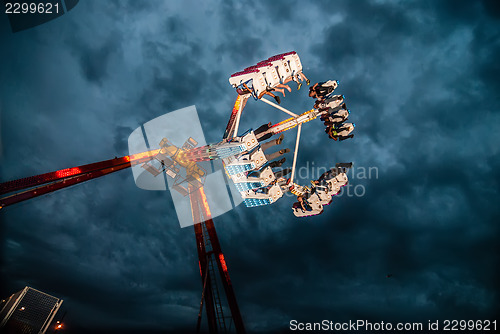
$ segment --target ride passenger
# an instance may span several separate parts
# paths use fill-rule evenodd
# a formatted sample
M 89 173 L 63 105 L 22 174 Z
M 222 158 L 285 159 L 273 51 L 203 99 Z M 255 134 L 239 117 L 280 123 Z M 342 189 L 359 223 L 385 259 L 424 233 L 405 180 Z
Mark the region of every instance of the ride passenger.
M 301 80 L 302 81 L 306 80 L 306 84 L 308 85 L 310 84 L 310 80 L 306 77 L 304 73 L 302 71 L 297 74 L 298 75 L 288 77 L 283 83 L 287 83 L 293 80 L 293 81 L 297 83 L 297 90 L 301 89 L 302 84 Z
M 312 211 L 312 208 L 305 197 L 303 195 L 299 195 L 297 198 L 297 200 L 301 207 L 304 211 Z
M 352 123 L 345 123 L 341 125 L 343 126 L 338 127 L 334 126 L 330 126 L 325 129 L 325 131 L 329 136 L 332 139 L 336 141 L 337 140 L 342 141 L 349 138 L 353 138 L 354 135 L 350 133 L 354 130 L 356 124 Z
M 326 98 L 326 96 L 330 95 L 336 89 L 338 85 L 337 81 L 331 80 L 324 82 L 319 82 L 310 87 L 309 92 L 309 96 L 316 99 L 320 100 L 320 101 Z

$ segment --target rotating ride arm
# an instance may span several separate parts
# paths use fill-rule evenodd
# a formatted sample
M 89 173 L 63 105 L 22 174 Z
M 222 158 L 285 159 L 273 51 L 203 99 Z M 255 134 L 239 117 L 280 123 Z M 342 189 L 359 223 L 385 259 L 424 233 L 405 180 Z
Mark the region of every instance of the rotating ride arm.
M 159 150 L 152 150 L 132 155 L 80 166 L 20 179 L 6 182 L 0 184 L 0 209 L 7 206 L 36 197 L 65 188 L 93 179 L 152 160 Z

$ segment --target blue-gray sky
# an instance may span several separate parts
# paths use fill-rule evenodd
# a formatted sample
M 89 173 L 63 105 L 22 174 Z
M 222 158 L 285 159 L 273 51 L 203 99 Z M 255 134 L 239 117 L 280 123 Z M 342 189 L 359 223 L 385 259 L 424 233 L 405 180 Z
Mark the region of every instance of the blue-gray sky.
M 499 275 L 500 98 L 500 9 L 496 1 L 265 1 L 243 2 L 207 1 L 82 1 L 67 14 L 33 29 L 12 33 L 5 14 L 0 20 L 2 54 L 0 63 L 1 181 L 9 180 L 126 155 L 128 134 L 146 121 L 180 108 L 196 104 L 208 143 L 220 140 L 236 95 L 227 80 L 231 74 L 275 54 L 295 50 L 300 54 L 305 73 L 314 82 L 337 78 L 356 126 L 355 138 L 340 143 L 329 140 L 318 120 L 305 125 L 299 155 L 299 166 L 333 166 L 335 162 L 352 161 L 359 167 L 378 167 L 378 179 L 352 178 L 351 185 L 363 185 L 366 194 L 361 197 L 342 195 L 320 216 L 297 220 L 291 213 L 291 197 L 265 208 L 240 207 L 214 220 L 248 332 L 287 331 L 290 319 L 308 322 L 321 320 L 422 321 L 441 319 L 493 319 L 499 312 Z M 136 187 L 130 170 L 1 210 L 0 241 L 1 256 L 0 293 L 4 297 L 29 285 L 65 299 L 68 324 L 77 332 L 95 331 L 96 326 L 106 332 L 191 331 L 195 325 L 201 291 L 193 229 L 179 229 L 169 193 L 144 191 Z M 242 123 L 242 130 L 280 119 L 280 113 L 259 102 L 249 100 Z M 304 87 L 283 99 L 282 105 L 299 113 L 312 105 Z M 295 134 L 288 134 L 285 143 L 292 146 Z

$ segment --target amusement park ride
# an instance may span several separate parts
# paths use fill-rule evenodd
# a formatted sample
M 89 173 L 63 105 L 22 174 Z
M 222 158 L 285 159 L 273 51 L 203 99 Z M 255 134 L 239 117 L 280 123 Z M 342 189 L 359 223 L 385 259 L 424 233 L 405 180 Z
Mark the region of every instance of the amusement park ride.
M 229 81 L 238 94 L 222 139 L 219 143 L 197 147 L 196 139 L 188 138 L 182 147 L 176 147 L 165 138 L 159 144 L 159 148 L 136 154 L 7 182 L 0 184 L 0 208 L 4 207 L 134 166 L 139 165 L 154 176 L 164 173 L 174 181 L 170 187 L 184 196 L 189 196 L 194 227 L 203 288 L 197 325 L 197 332 L 201 327 L 202 310 L 204 305 L 210 333 L 246 332 L 237 303 L 225 260 L 220 246 L 203 186 L 206 174 L 197 162 L 221 159 L 227 176 L 231 179 L 247 207 L 269 205 L 280 199 L 287 191 L 297 196 L 298 200 L 292 207 L 293 214 L 298 217 L 310 216 L 322 213 L 324 208 L 348 181 L 346 171 L 353 164 L 341 163 L 324 174 L 309 187 L 296 184 L 294 180 L 301 130 L 303 124 L 319 117 L 330 125 L 328 133 L 345 138 L 355 128 L 353 123 L 344 123 L 349 113 L 345 106 L 343 95 L 331 95 L 338 85 L 338 81 L 330 81 L 320 84 L 327 91 L 323 96 L 319 96 L 314 108 L 301 114 L 296 114 L 279 105 L 280 99 L 272 93 L 283 88 L 290 90 L 286 83 L 294 80 L 300 89 L 303 80 L 309 81 L 302 72 L 302 66 L 297 52 L 288 52 L 267 59 L 232 75 Z M 262 148 L 263 141 L 277 134 L 298 127 L 290 178 L 272 169 L 277 165 L 268 160 Z M 256 130 L 250 129 L 238 136 L 240 120 L 245 106 L 250 97 L 268 104 L 291 116 L 275 125 L 265 124 Z M 221 285 L 223 289 L 231 316 L 221 300 Z M 271 95 L 279 104 L 267 100 L 264 95 Z

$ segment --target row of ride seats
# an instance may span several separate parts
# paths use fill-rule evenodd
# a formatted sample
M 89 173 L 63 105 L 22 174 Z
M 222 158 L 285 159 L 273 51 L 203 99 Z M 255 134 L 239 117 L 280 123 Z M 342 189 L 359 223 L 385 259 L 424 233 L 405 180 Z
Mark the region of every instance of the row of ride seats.
M 243 84 L 246 84 L 251 90 L 255 98 L 259 98 L 264 91 L 272 89 L 281 83 L 284 83 L 296 77 L 303 69 L 299 56 L 295 51 L 285 53 L 271 57 L 266 60 L 260 62 L 253 66 L 247 67 L 245 70 L 232 74 L 229 81 L 232 86 L 238 90 L 245 91 Z
M 332 127 L 340 129 L 336 132 L 341 136 L 346 136 L 350 134 L 354 130 L 355 124 L 353 123 L 343 123 L 348 119 L 350 112 L 347 108 L 344 101 L 345 97 L 344 95 L 332 95 L 334 96 L 329 96 L 325 99 L 316 103 L 315 106 L 320 112 L 321 119 L 325 121 L 325 125 L 326 127 L 325 132 L 329 133 Z M 333 125 L 327 125 L 327 121 L 333 123 Z
M 345 168 L 337 167 L 327 172 L 322 175 L 320 184 L 316 185 L 309 191 L 303 195 L 304 200 L 309 204 L 311 210 L 304 210 L 299 202 L 295 202 L 292 207 L 293 212 L 296 217 L 303 217 L 321 214 L 323 211 L 323 206 L 330 204 L 332 200 L 332 196 L 337 195 L 340 191 L 340 189 L 348 183 L 348 179 Z
M 283 196 L 280 186 L 276 184 L 271 185 L 276 179 L 273 171 L 271 167 L 267 166 L 268 162 L 263 151 L 259 145 L 253 146 L 244 153 L 238 155 L 232 156 L 222 159 L 224 163 L 226 172 L 234 182 L 235 186 L 242 196 L 247 207 L 265 205 L 273 203 Z M 241 142 L 245 143 L 255 138 L 254 132 L 250 130 L 241 137 Z M 248 173 L 252 171 L 258 171 L 258 177 L 249 177 Z

